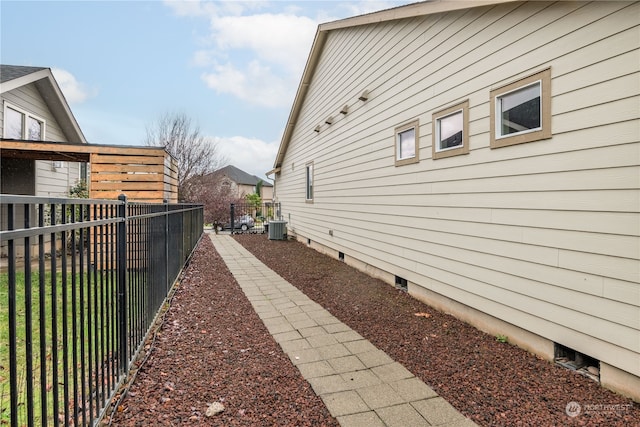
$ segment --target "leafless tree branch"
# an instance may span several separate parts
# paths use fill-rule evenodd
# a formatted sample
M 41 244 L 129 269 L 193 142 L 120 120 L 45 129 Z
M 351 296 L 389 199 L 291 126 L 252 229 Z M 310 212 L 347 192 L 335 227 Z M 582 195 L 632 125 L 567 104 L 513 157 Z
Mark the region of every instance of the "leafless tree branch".
M 165 113 L 154 123 L 146 128 L 146 136 L 144 142 L 147 146 L 161 146 L 176 159 L 179 168 L 178 189 L 178 198 L 181 202 L 194 200 L 195 195 L 200 192 L 195 187 L 201 181 L 195 178 L 204 176 L 218 169 L 226 164 L 228 160 L 221 153 L 216 141 L 201 134 L 199 126 L 193 123 L 190 117 L 183 113 Z

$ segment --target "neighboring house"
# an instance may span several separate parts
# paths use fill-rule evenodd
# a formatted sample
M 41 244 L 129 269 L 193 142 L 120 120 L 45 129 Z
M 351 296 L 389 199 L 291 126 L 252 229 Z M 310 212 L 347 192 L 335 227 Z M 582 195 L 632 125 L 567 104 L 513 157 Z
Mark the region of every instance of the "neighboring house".
M 509 341 L 549 359 L 563 355 L 578 365 L 581 359 L 599 367 L 599 380 L 605 386 L 640 400 L 640 2 L 583 2 L 441 1 L 420 3 L 320 25 L 289 118 L 274 165 L 276 201 L 280 202 L 291 236 L 401 287 L 437 308 L 453 314 L 490 333 L 508 336 Z
M 0 121 L 0 134 L 4 140 L 24 140 L 87 143 L 83 134 L 49 68 L 6 65 L 0 65 L 0 92 L 1 104 Z M 86 177 L 86 167 L 84 163 L 60 161 L 36 160 L 25 158 L 1 158 L 1 193 L 19 194 L 58 197 L 68 195 L 70 188 Z
M 232 165 L 230 165 L 214 171 L 212 174 L 216 183 L 224 188 L 228 188 L 229 192 L 241 198 L 249 194 L 255 193 L 258 183 L 262 181 L 261 194 L 261 198 L 264 203 L 272 202 L 273 196 L 273 184 L 254 175 L 249 174 Z

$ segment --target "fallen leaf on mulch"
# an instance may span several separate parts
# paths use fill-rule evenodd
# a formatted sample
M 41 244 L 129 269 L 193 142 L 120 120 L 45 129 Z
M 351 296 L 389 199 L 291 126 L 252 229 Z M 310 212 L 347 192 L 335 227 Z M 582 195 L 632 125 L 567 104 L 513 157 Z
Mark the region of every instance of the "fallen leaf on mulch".
M 431 317 L 431 314 L 424 312 L 419 312 L 414 314 L 415 316 L 428 318 Z

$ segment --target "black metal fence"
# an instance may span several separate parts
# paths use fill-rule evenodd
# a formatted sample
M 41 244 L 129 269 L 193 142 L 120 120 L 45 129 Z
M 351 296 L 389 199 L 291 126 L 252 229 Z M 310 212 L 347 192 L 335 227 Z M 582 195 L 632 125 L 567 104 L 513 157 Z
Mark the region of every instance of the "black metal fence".
M 246 202 L 248 203 L 234 203 L 230 205 L 229 219 L 222 228 L 231 230 L 232 233 L 263 233 L 268 232 L 268 225 L 270 221 L 282 219 L 280 203 L 264 202 L 259 204 Z
M 124 197 L 119 200 L 59 199 L 24 196 L 2 195 L 0 199 L 1 218 L 0 245 L 2 268 L 0 275 L 0 425 L 93 425 L 103 414 L 129 369 L 132 360 L 143 344 L 147 333 L 181 270 L 188 260 L 203 231 L 203 208 L 199 205 L 128 203 Z

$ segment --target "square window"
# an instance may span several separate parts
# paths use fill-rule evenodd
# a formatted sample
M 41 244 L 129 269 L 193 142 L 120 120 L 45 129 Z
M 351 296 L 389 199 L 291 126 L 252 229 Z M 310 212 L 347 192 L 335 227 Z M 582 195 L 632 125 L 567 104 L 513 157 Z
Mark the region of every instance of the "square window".
M 526 132 L 542 128 L 541 117 L 541 82 L 539 81 L 533 84 L 497 97 L 496 100 L 497 115 L 499 123 L 497 127 L 498 133 L 498 137 L 502 137 L 522 132 Z
M 313 163 L 310 163 L 306 165 L 306 171 L 305 175 L 306 183 L 306 201 L 308 202 L 312 202 L 313 200 Z
M 23 115 L 22 113 L 11 108 L 7 107 L 5 110 L 4 131 L 4 137 L 11 139 L 23 139 Z
M 437 112 L 433 114 L 432 127 L 433 142 L 432 145 L 432 158 L 436 159 L 463 154 L 467 154 L 469 151 L 468 116 L 469 102 L 465 101 L 461 103 Z
M 399 166 L 407 164 L 416 163 L 419 161 L 419 148 L 418 144 L 419 138 L 419 129 L 418 122 L 417 120 L 399 127 L 395 129 L 395 165 Z
M 551 81 L 550 68 L 541 72 L 500 88 L 491 91 L 491 148 L 495 148 L 551 138 L 551 93 L 550 89 Z
M 462 136 L 463 138 L 463 112 L 461 110 L 444 117 L 437 119 L 437 150 L 440 151 L 461 146 L 463 145 Z

